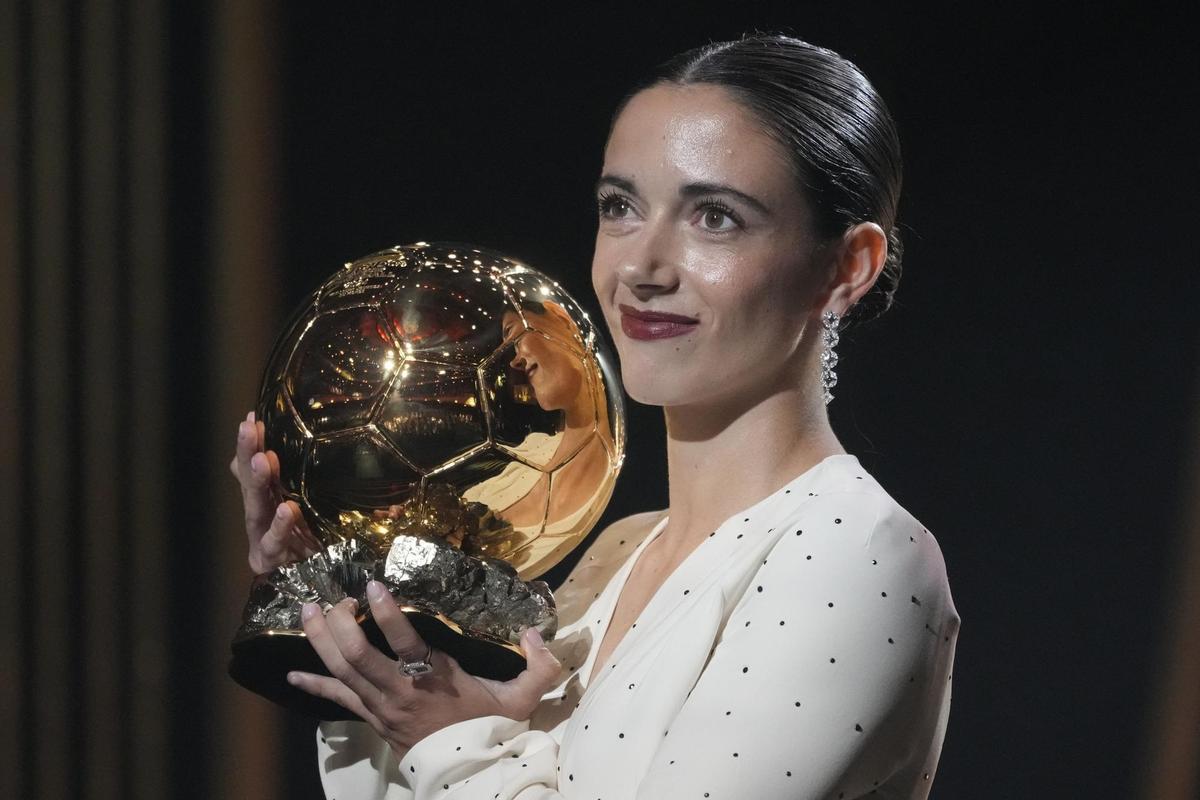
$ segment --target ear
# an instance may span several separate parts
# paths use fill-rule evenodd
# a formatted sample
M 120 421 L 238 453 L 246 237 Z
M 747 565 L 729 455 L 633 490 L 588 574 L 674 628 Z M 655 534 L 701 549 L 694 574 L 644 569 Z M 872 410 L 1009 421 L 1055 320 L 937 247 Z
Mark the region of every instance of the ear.
M 873 222 L 863 222 L 846 229 L 833 255 L 833 268 L 826 301 L 821 310 L 833 310 L 842 316 L 870 290 L 882 272 L 888 253 L 887 236 L 879 225 Z

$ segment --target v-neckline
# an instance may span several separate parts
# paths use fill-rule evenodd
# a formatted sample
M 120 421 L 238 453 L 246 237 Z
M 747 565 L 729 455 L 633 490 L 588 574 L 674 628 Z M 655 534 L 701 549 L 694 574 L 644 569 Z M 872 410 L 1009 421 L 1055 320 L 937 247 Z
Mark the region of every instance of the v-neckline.
M 613 620 L 617 606 L 629 578 L 646 548 L 661 535 L 669 521 L 669 509 L 665 509 L 649 535 L 641 542 L 614 577 L 615 588 L 610 597 L 593 647 L 580 671 L 582 679 L 587 679 L 582 688 L 587 692 L 594 683 L 603 680 L 604 672 L 593 674 L 597 668 L 603 669 L 604 665 L 595 663 Z M 743 509 L 732 514 L 719 525 L 716 531 L 720 531 L 740 516 L 753 516 L 755 512 L 775 499 L 796 489 L 797 485 L 812 480 L 822 467 L 835 460 L 852 459 L 857 463 L 857 457 L 847 452 L 828 456 L 794 477 L 778 489 Z M 658 590 L 651 596 L 642 610 L 643 615 L 654 601 L 662 587 L 692 560 L 706 542 L 702 540 L 664 579 Z M 610 663 L 627 640 L 630 630 L 626 632 L 608 655 Z
M 661 519 L 655 524 L 650 533 L 638 546 L 615 577 L 616 587 L 603 619 L 603 626 L 595 640 L 596 645 L 591 651 L 581 671 L 586 680 L 583 689 L 589 688 L 598 676 L 594 670 L 604 667 L 595 663 L 612 623 L 618 605 L 628 580 L 645 550 L 665 529 L 669 516 L 664 511 Z M 626 633 L 609 654 L 609 660 L 614 656 L 630 631 Z M 679 569 L 687 559 L 686 557 L 672 572 Z M 654 599 L 652 594 L 646 606 Z M 668 575 L 664 580 L 664 584 L 672 575 Z

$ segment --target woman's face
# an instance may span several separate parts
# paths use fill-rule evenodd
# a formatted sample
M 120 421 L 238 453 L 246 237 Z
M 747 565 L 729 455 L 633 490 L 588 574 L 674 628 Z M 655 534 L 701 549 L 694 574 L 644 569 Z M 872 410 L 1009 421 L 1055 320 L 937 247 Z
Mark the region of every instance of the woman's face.
M 569 410 L 572 404 L 578 402 L 585 379 L 581 361 L 563 346 L 552 342 L 536 331 L 526 331 L 517 341 L 509 366 L 524 372 L 539 406 L 544 410 Z M 572 341 L 572 326 L 566 312 L 559 314 L 546 312 L 537 315 L 537 325 L 548 333 L 557 334 L 562 341 Z M 503 322 L 506 339 L 520 331 L 521 323 L 515 312 L 506 312 Z
M 623 382 L 630 396 L 639 402 L 666 406 L 751 398 L 797 382 L 818 329 L 817 293 L 823 286 L 816 273 L 809 212 L 785 152 L 748 111 L 720 87 L 701 84 L 682 87 L 659 85 L 636 94 L 619 115 L 607 144 L 597 192 L 600 211 L 592 274 L 594 287 L 620 357 Z

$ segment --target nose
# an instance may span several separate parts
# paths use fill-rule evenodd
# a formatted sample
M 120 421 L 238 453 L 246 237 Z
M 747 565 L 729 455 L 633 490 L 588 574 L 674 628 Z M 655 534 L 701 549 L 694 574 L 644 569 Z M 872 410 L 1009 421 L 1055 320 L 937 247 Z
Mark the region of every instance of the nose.
M 618 254 L 617 267 L 617 279 L 637 300 L 644 301 L 656 295 L 670 293 L 678 287 L 679 281 L 678 259 L 679 255 L 675 232 L 668 217 L 653 221 L 648 221 L 635 232 L 626 235 Z
M 524 342 L 524 335 L 516 343 L 514 347 L 514 358 L 509 362 L 509 366 L 520 371 L 525 371 L 527 366 L 528 358 L 527 346 Z

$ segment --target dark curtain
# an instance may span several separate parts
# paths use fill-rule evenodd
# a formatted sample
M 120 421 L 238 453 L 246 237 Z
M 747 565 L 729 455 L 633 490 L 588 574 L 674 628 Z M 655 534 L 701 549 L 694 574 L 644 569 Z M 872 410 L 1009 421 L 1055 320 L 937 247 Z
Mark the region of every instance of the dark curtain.
M 1084 11 L 987 12 L 957 6 L 914 13 L 899 4 L 719 4 L 441 7 L 431 4 L 18 0 L 0 5 L 0 534 L 0 595 L 8 641 L 0 650 L 0 796 L 31 798 L 319 798 L 311 724 L 233 686 L 223 670 L 249 579 L 238 492 L 226 469 L 237 422 L 253 404 L 257 377 L 284 313 L 343 261 L 398 242 L 463 238 L 510 252 L 553 274 L 595 314 L 588 273 L 595 215 L 591 196 L 611 111 L 628 86 L 667 54 L 753 29 L 781 30 L 836 49 L 864 68 L 897 116 L 907 164 L 901 215 L 906 267 L 896 307 L 879 321 L 844 335 L 833 423 L 844 443 L 940 540 L 962 622 L 950 725 L 932 797 L 1196 797 L 1200 742 L 1200 396 L 1197 252 L 1196 63 L 1188 25 L 1171 9 L 1091 5 Z M 660 411 L 631 404 L 629 459 L 604 522 L 666 504 Z

